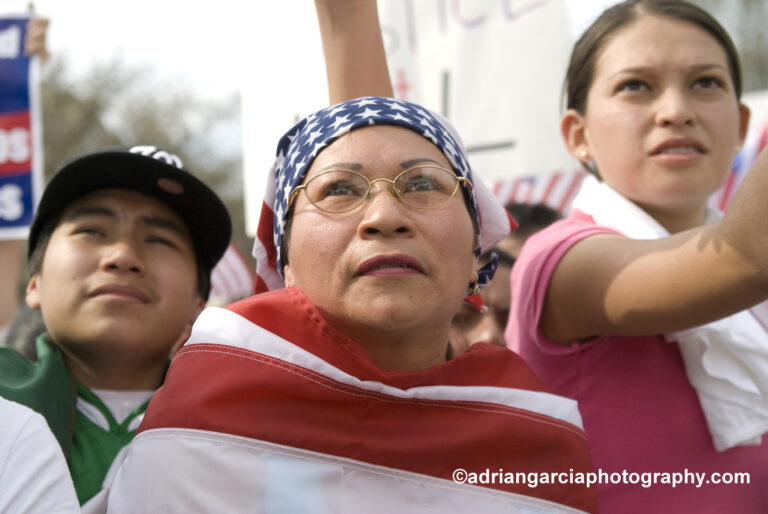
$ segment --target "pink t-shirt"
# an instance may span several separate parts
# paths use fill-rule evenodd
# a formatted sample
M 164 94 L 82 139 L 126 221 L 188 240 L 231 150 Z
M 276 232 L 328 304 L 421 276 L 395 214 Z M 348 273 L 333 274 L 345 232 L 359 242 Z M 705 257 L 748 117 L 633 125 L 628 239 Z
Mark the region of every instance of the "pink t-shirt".
M 601 337 L 586 343 L 558 345 L 544 338 L 538 328 L 549 280 L 561 257 L 577 242 L 592 235 L 616 232 L 595 224 L 589 216 L 575 210 L 569 218 L 554 224 L 529 239 L 514 266 L 511 278 L 513 301 L 505 335 L 508 346 L 521 355 L 552 391 L 578 401 L 595 467 L 607 473 L 637 473 L 638 484 L 605 484 L 598 486 L 600 511 L 608 513 L 651 512 L 709 512 L 768 513 L 768 443 L 764 437 L 762 446 L 742 446 L 723 452 L 715 451 L 695 392 L 688 382 L 678 345 L 666 342 L 662 336 L 626 337 Z M 686 470 L 690 473 L 706 473 L 703 485 L 676 485 L 658 483 L 644 488 L 641 480 L 655 478 L 641 473 L 681 473 L 684 479 Z M 750 474 L 750 485 L 727 485 L 708 483 L 714 473 L 746 473 Z

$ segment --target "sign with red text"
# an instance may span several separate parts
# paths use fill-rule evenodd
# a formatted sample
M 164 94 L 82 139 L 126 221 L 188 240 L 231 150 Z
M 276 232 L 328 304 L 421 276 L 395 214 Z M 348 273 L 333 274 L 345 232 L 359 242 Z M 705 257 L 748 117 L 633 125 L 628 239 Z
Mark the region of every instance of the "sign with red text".
M 22 239 L 27 237 L 28 228 L 32 221 L 35 207 L 40 195 L 42 182 L 42 150 L 40 140 L 39 97 L 36 60 L 24 57 L 23 44 L 28 18 L 2 18 L 0 22 L 0 239 Z

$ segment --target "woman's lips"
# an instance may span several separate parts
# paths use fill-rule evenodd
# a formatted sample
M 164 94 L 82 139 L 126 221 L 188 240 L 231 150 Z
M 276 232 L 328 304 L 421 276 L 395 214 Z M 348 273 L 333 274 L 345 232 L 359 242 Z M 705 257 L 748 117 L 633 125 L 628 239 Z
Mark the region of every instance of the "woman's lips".
M 357 276 L 393 276 L 423 273 L 423 269 L 420 263 L 415 259 L 409 256 L 401 254 L 396 255 L 378 256 L 366 260 L 359 265 L 357 272 Z
M 688 164 L 696 161 L 708 152 L 701 143 L 694 139 L 690 138 L 671 138 L 657 145 L 651 150 L 650 155 L 655 161 L 672 165 L 677 164 Z
M 698 140 L 691 138 L 672 138 L 664 141 L 653 148 L 650 152 L 651 155 L 679 155 L 702 154 L 707 153 L 706 149 Z

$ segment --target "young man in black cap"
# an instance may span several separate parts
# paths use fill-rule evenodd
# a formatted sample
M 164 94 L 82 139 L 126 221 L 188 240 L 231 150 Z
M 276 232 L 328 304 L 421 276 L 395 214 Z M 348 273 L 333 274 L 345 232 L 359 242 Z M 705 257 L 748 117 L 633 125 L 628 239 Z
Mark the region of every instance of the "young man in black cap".
M 209 294 L 211 270 L 225 251 L 231 238 L 231 223 L 226 208 L 213 191 L 185 170 L 177 156 L 152 147 L 135 147 L 128 150 L 108 150 L 79 157 L 59 170 L 45 189 L 29 237 L 27 305 L 41 310 L 48 331 L 36 340 L 37 360 L 32 363 L 11 350 L 0 348 L 0 395 L 26 405 L 43 414 L 65 452 L 81 504 L 96 494 L 114 457 L 132 438 L 152 393 L 161 383 L 172 352 L 185 341 Z

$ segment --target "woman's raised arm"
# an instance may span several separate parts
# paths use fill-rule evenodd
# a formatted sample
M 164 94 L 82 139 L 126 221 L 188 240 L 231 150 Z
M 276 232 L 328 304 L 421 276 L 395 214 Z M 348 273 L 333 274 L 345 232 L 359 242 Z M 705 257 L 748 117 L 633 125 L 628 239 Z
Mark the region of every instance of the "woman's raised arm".
M 376 0 L 315 0 L 317 14 L 325 57 L 329 92 L 329 103 L 334 104 L 349 99 L 364 96 L 376 96 L 393 97 L 394 95 L 389 75 L 379 21 Z

